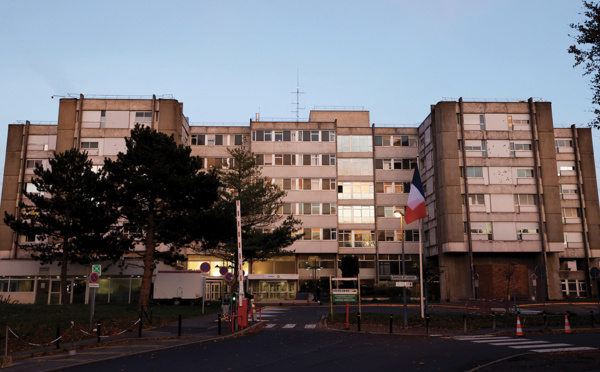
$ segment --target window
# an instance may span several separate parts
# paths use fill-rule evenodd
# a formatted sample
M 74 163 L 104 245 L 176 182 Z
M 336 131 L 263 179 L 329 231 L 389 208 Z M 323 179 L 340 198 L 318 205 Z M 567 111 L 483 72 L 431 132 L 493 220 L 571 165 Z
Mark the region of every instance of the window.
M 484 130 L 486 129 L 485 124 L 485 115 L 481 114 L 479 115 L 480 123 L 480 130 Z
M 373 206 L 349 206 L 345 205 L 339 207 L 338 220 L 339 223 L 374 223 L 375 219 Z
M 98 149 L 98 142 L 92 141 L 83 141 L 85 142 L 81 142 L 81 148 L 84 149 Z
M 404 213 L 404 207 L 396 206 L 377 206 L 376 209 L 377 213 L 377 217 L 394 217 L 394 211 L 399 210 L 403 215 Z
M 265 142 L 270 141 L 272 141 L 272 131 L 264 131 L 264 140 Z
M 242 145 L 243 143 L 243 135 L 239 134 L 235 134 L 237 135 L 234 135 L 234 145 Z
M 534 212 L 538 209 L 534 208 L 537 204 L 537 195 L 533 194 L 514 194 L 515 211 L 516 213 L 525 212 Z
M 372 182 L 338 182 L 338 199 L 374 199 L 374 187 Z
M 27 183 L 26 185 L 25 192 L 31 194 L 39 194 L 43 195 L 43 193 L 39 191 L 35 184 L 31 183 Z
M 493 240 L 492 233 L 492 222 L 471 222 L 471 226 L 470 231 L 474 239 L 479 240 Z
M 529 125 L 529 119 L 516 119 L 513 115 L 509 115 L 508 118 L 508 122 L 509 130 L 522 129 L 520 130 L 525 129 L 524 127 Z
M 138 122 L 151 122 L 152 118 L 152 112 L 150 111 L 145 111 L 143 112 L 136 112 L 135 115 L 135 121 Z
M 533 178 L 534 176 L 534 169 L 530 168 L 525 168 L 527 169 L 517 169 L 517 177 L 520 178 Z
M 191 138 L 191 145 L 205 145 L 205 136 L 203 135 L 192 135 Z
M 417 138 L 413 136 L 393 136 L 393 146 L 412 147 L 416 147 L 417 145 Z
M 377 240 L 380 241 L 393 241 L 396 239 L 394 239 L 396 234 L 395 230 L 378 230 L 377 235 Z
M 511 157 L 515 157 L 517 156 L 517 152 L 532 151 L 533 147 L 531 142 L 510 142 L 510 155 Z
M 531 236 L 539 234 L 539 223 L 535 222 L 520 222 L 516 224 L 517 232 L 517 240 L 531 240 L 527 238 L 528 235 Z
M 356 175 L 359 176 L 373 176 L 373 163 L 371 159 L 355 158 L 342 158 L 338 160 L 338 174 L 345 176 L 347 175 L 352 176 Z
M 372 136 L 364 135 L 344 136 L 338 135 L 337 140 L 337 152 L 372 152 Z
M 275 131 L 274 133 L 274 137 L 275 141 L 283 141 L 283 132 L 281 131 Z
M 339 247 L 346 247 L 355 248 L 368 247 L 372 248 L 375 247 L 375 232 L 372 230 L 339 230 Z
M 375 193 L 410 193 L 410 188 L 411 182 L 377 182 L 375 185 Z
M 575 219 L 581 218 L 581 212 L 580 208 L 576 207 L 564 207 L 566 208 L 562 208 L 563 214 L 563 223 L 570 223 L 568 222 L 574 223 L 578 221 L 572 221 Z
M 556 139 L 555 142 L 556 151 L 557 153 L 562 152 L 572 152 L 573 146 L 573 140 L 571 139 Z
M 578 193 L 578 189 L 576 184 L 560 184 L 559 187 L 561 198 L 566 199 L 564 198 L 569 198 L 570 195 L 575 195 Z
M 336 188 L 336 180 L 334 179 L 322 179 L 322 190 L 335 190 Z
M 418 242 L 420 238 L 419 234 L 419 230 L 404 230 L 405 238 L 406 241 L 409 242 Z
M 26 168 L 30 169 L 35 168 L 38 166 L 42 166 L 42 160 L 27 160 L 26 163 Z
M 482 178 L 483 176 L 483 167 L 477 166 L 468 166 L 467 169 L 467 177 L 478 178 Z
M 486 141 L 484 140 L 465 140 L 464 150 L 467 151 L 477 152 L 477 153 L 482 155 L 480 156 L 486 157 L 487 155 Z M 459 146 L 460 148 L 460 144 L 459 142 Z
M 485 205 L 485 199 L 484 194 L 469 194 L 469 205 Z
M 335 165 L 336 155 L 334 154 L 325 154 L 321 156 L 323 160 L 322 163 L 324 165 Z

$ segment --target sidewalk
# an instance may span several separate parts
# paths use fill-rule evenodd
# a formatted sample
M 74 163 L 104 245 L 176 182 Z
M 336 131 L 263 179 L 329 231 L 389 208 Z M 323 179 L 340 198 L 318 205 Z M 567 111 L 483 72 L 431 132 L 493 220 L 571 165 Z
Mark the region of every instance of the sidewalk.
M 144 330 L 139 338 L 137 328 L 132 332 L 128 332 L 121 335 L 108 338 L 102 338 L 100 343 L 95 338 L 73 343 L 62 343 L 60 349 L 56 349 L 55 345 L 48 346 L 42 349 L 29 350 L 8 354 L 12 359 L 13 366 L 2 370 L 9 372 L 31 371 L 42 372 L 47 372 L 80 365 L 153 351 L 173 348 L 185 345 L 222 339 L 242 334 L 260 325 L 260 322 L 249 322 L 249 327 L 243 330 L 231 331 L 229 322 L 222 321 L 221 326 L 221 335 L 218 334 L 217 314 L 212 314 L 183 320 L 181 327 L 181 336 L 179 336 L 179 324 L 175 323 L 167 326 Z

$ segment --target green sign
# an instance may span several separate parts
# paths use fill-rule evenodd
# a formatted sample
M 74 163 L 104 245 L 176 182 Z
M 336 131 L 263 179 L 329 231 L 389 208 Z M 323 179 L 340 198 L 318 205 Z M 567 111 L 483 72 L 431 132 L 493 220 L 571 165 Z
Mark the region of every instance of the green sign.
M 358 293 L 357 289 L 333 289 L 332 292 L 332 301 L 335 302 L 357 302 L 358 300 Z
M 92 271 L 93 273 L 97 273 L 100 277 L 101 273 L 101 265 L 92 265 Z

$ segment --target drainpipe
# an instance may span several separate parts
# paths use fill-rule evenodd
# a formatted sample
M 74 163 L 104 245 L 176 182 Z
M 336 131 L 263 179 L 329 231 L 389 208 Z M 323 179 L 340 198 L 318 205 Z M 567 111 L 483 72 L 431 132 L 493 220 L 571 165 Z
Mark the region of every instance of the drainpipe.
M 17 220 L 21 217 L 21 205 L 22 205 L 25 186 L 25 177 L 26 165 L 28 149 L 28 141 L 30 126 L 30 121 L 27 120 L 24 129 L 22 143 L 22 150 L 20 170 L 20 175 L 19 184 L 20 186 L 17 190 L 17 202 L 15 216 Z M 13 259 L 17 258 L 18 235 L 13 231 L 13 240 L 11 249 L 12 251 L 10 255 Z
M 461 153 L 463 164 L 464 177 L 463 178 L 464 184 L 465 198 L 464 202 L 466 211 L 467 237 L 467 241 L 470 270 L 470 278 L 471 296 L 475 298 L 474 275 L 474 265 L 473 252 L 472 239 L 470 225 L 471 222 L 470 217 L 470 207 L 468 199 L 469 193 L 467 171 L 467 160 L 465 146 L 464 112 L 462 96 L 459 99 L 459 122 L 462 140 L 462 146 Z
M 529 112 L 531 120 L 532 141 L 534 154 L 533 155 L 534 161 L 535 177 L 536 193 L 539 205 L 538 212 L 538 218 L 540 229 L 542 249 L 542 254 L 543 264 L 546 270 L 545 285 L 546 283 L 546 291 L 545 296 L 549 299 L 549 279 L 547 263 L 548 237 L 546 232 L 544 219 L 545 213 L 542 195 L 541 192 L 541 173 L 539 153 L 539 142 L 537 122 L 535 106 L 532 97 L 528 99 L 529 106 Z
M 578 134 L 575 125 L 571 125 L 576 169 L 577 182 L 579 199 L 581 211 L 581 220 L 583 235 L 584 250 L 585 256 L 586 284 L 587 288 L 590 288 L 590 294 L 592 289 L 590 277 L 590 257 L 591 257 L 589 245 L 586 213 L 585 212 L 585 201 L 583 193 L 583 179 L 580 165 L 581 159 L 581 155 L 579 151 Z

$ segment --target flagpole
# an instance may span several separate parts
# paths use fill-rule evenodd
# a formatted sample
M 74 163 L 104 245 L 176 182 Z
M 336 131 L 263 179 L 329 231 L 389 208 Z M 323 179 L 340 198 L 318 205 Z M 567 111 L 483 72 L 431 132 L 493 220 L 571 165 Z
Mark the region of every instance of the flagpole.
M 422 219 L 419 219 L 419 260 L 420 276 L 419 274 L 420 282 L 420 300 L 421 318 L 425 318 L 424 297 L 423 289 L 424 291 L 423 284 L 423 270 L 422 247 L 422 242 L 423 238 L 422 231 Z

